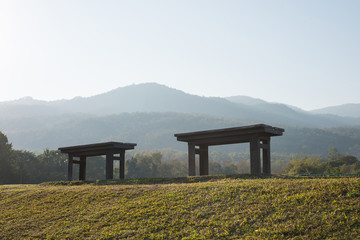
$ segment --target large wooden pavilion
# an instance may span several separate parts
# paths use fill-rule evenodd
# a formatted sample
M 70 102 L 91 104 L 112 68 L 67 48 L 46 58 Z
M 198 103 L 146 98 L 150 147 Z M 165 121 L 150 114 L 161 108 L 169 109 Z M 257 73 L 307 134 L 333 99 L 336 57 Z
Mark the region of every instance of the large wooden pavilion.
M 221 129 L 174 134 L 178 141 L 188 142 L 188 154 L 189 176 L 195 176 L 195 155 L 199 154 L 199 169 L 200 175 L 209 175 L 209 169 L 208 150 L 209 146 L 250 142 L 250 174 L 271 174 L 270 153 L 270 137 L 275 136 L 281 136 L 285 130 L 281 128 L 278 128 L 263 124 L 259 124 L 255 125 Z M 263 162 L 261 167 L 261 156 Z M 262 151 L 262 157 L 261 154 L 261 149 Z

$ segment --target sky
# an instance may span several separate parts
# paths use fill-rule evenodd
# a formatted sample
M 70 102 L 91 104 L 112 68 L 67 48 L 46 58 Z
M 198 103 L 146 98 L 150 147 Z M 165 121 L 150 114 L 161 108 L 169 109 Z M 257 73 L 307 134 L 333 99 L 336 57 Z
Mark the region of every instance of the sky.
M 13 100 L 27 96 L 42 100 L 70 99 L 79 96 L 88 97 L 120 87 L 147 82 L 155 82 L 193 94 L 203 96 L 224 97 L 242 95 L 295 106 L 308 110 L 349 103 L 360 103 L 360 0 L 216 0 L 60 0 L 0 0 L 0 101 Z

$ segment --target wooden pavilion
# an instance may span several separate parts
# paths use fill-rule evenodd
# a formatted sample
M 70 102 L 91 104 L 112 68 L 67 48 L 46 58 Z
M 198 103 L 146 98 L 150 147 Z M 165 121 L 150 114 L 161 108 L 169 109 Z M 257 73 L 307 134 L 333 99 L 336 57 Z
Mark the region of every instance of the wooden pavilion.
M 68 180 L 72 182 L 73 168 L 73 164 L 79 164 L 79 180 L 86 180 L 86 161 L 87 157 L 106 155 L 106 179 L 113 179 L 113 160 L 120 160 L 120 169 L 119 171 L 120 179 L 124 179 L 125 175 L 125 151 L 127 150 L 134 149 L 137 144 L 133 143 L 111 142 L 106 142 L 104 143 L 100 143 L 84 145 L 64 147 L 58 149 L 63 153 L 67 153 L 69 157 L 68 162 Z
M 208 150 L 209 146 L 250 142 L 250 170 L 251 174 L 271 174 L 270 155 L 270 137 L 275 136 L 281 136 L 285 130 L 281 128 L 278 128 L 263 124 L 259 124 L 255 125 L 221 129 L 174 134 L 178 141 L 188 142 L 188 154 L 189 176 L 195 176 L 195 155 L 199 154 L 199 167 L 200 175 L 209 175 L 209 169 Z M 261 167 L 261 156 L 262 158 L 262 170 Z M 261 154 L 261 149 L 262 151 L 262 157 Z

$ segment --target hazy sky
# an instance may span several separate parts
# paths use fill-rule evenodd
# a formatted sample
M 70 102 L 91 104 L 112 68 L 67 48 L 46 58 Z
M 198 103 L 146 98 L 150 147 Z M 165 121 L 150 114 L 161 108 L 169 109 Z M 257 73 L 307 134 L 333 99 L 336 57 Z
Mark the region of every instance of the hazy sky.
M 119 87 L 146 82 L 155 82 L 193 94 L 204 96 L 225 96 L 243 95 L 294 105 L 307 110 L 347 103 L 360 103 L 360 0 L 354 0 L 275 0 L 233 0 L 161 0 L 127 0 L 0 0 L 0 101 L 11 100 L 27 96 L 43 100 L 68 99 L 78 96 L 91 96 Z

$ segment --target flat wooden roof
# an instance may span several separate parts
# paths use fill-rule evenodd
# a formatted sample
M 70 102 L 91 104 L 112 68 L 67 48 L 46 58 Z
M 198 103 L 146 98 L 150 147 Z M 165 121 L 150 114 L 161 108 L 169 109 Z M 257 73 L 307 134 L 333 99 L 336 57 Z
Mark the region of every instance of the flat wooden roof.
M 202 131 L 183 133 L 179 133 L 174 135 L 178 141 L 189 142 L 199 145 L 203 144 L 206 145 L 218 145 L 238 143 L 249 142 L 252 138 L 256 137 L 260 138 L 263 137 L 280 136 L 284 133 L 284 129 L 270 126 L 263 124 L 253 125 L 240 127 L 228 128 Z
M 66 147 L 62 147 L 57 150 L 59 150 L 63 153 L 67 153 L 72 155 L 75 156 L 90 156 L 105 155 L 108 153 L 120 153 L 126 150 L 134 149 L 137 144 L 133 143 L 111 142 L 105 142 L 103 143 L 99 143 L 83 145 L 72 146 Z

